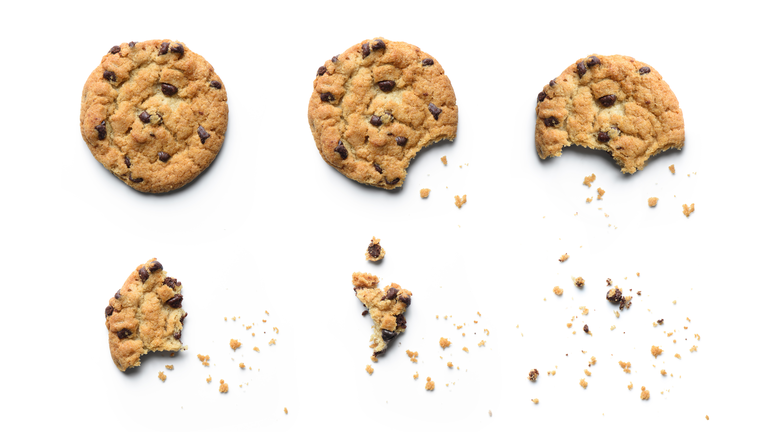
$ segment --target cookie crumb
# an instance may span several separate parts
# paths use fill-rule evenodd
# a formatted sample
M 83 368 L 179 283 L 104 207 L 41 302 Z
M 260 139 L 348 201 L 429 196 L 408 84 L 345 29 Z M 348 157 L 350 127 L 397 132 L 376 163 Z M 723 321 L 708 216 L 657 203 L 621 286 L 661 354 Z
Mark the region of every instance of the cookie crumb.
M 365 253 L 366 260 L 375 262 L 380 260 L 384 258 L 386 251 L 380 246 L 380 239 L 378 239 L 374 236 L 371 241 Z
M 455 204 L 460 210 L 465 203 L 466 205 L 467 200 L 467 196 L 466 195 L 462 195 L 464 196 L 460 198 L 459 195 L 456 195 L 455 198 Z
M 537 398 L 533 398 L 535 399 L 531 399 L 534 404 L 538 404 L 539 403 L 539 399 Z
M 479 348 L 481 346 L 485 346 L 486 341 L 485 340 L 481 340 L 478 344 Z
M 165 368 L 169 370 L 173 370 L 174 368 L 174 366 L 172 365 L 165 365 Z
M 692 212 L 694 212 L 695 208 L 694 209 L 695 205 L 693 202 L 690 206 L 690 208 L 687 204 L 683 204 L 682 206 L 683 208 L 683 212 L 686 217 L 689 217 Z
M 539 374 L 538 370 L 537 369 L 533 369 L 529 372 L 528 376 L 528 380 L 532 382 L 536 382 L 538 378 Z
M 673 164 L 668 167 L 671 173 L 674 174 L 675 174 L 675 168 L 674 164 Z
M 592 176 L 587 176 L 584 178 L 583 185 L 586 185 L 591 188 L 591 184 L 596 180 L 596 176 L 594 173 L 590 175 Z
M 595 365 L 596 363 L 596 357 L 594 356 L 592 356 L 589 362 L 590 367 L 591 365 Z
M 631 362 L 627 362 L 619 361 L 618 363 L 625 373 L 631 373 L 631 369 L 630 371 L 631 366 Z
M 641 400 L 648 400 L 650 396 L 650 394 L 649 390 L 647 390 L 645 386 L 642 386 L 641 389 L 641 394 L 640 396 Z
M 371 375 L 374 371 L 374 369 L 369 365 L 367 365 L 365 369 L 368 374 Z
M 681 355 L 678 353 L 677 353 L 673 356 L 676 357 L 674 358 L 681 359 Z
M 558 286 L 557 286 L 553 288 L 553 291 L 556 295 L 561 296 L 563 293 L 563 289 L 562 289 Z
M 427 188 L 424 188 L 420 190 L 420 197 L 423 198 L 428 198 L 429 195 L 431 190 Z
M 430 380 L 432 379 L 429 377 L 427 377 L 427 382 L 425 386 L 425 389 L 429 391 L 433 391 L 435 388 L 435 382 Z
M 588 382 L 583 378 L 581 378 L 579 384 L 585 389 L 586 389 L 588 385 Z
M 706 420 L 709 420 L 709 416 L 707 415 L 705 416 Z
M 221 379 L 220 382 L 219 392 L 222 393 L 227 393 L 229 388 L 228 384 L 225 383 L 223 379 Z
M 695 345 L 694 345 L 690 348 L 689 352 L 693 352 L 696 351 L 697 353 L 697 348 L 699 348 Z
M 592 374 L 588 369 L 584 369 L 584 372 L 586 376 L 591 376 Z
M 440 160 L 441 160 L 443 164 L 447 166 L 447 156 L 442 156 Z
M 467 347 L 463 347 L 465 348 L 462 348 L 462 350 L 468 353 L 469 351 Z
M 272 339 L 269 341 L 269 345 L 274 345 L 276 344 L 276 340 L 275 339 Z
M 488 412 L 490 417 L 491 416 L 492 418 L 492 411 L 490 410 Z
M 377 357 L 372 355 L 373 356 L 370 356 L 371 361 L 375 363 L 379 362 Z
M 288 412 L 287 407 L 284 407 L 284 413 L 287 414 L 288 414 Z
M 593 201 L 593 197 L 590 197 L 586 198 L 586 203 L 591 203 Z
M 658 199 L 657 197 L 650 197 L 652 198 L 648 198 L 648 203 L 649 207 L 654 207 L 657 205 Z
M 239 365 L 239 366 L 241 369 L 245 369 L 245 364 L 241 362 Z
M 449 368 L 453 368 L 453 364 L 452 362 L 448 362 L 447 365 Z
M 260 352 L 260 349 L 258 347 L 254 347 L 253 350 L 257 352 Z
M 414 379 L 418 379 L 419 378 L 419 374 L 417 371 L 413 376 Z
M 158 375 L 158 378 L 163 382 L 165 382 L 167 377 L 166 376 L 161 370 Z
M 208 378 L 206 378 L 206 382 L 209 383 L 212 381 L 212 376 L 211 378 L 210 374 Z
M 580 288 L 584 287 L 585 283 L 585 281 L 582 277 L 578 277 L 573 280 L 575 286 Z
M 597 198 L 598 200 L 602 200 L 603 195 L 605 194 L 605 190 L 598 188 L 597 190 L 598 194 Z
M 662 376 L 666 376 L 667 374 L 666 370 L 664 369 L 663 368 L 660 372 L 660 373 Z
M 237 340 L 233 339 L 231 339 L 229 344 L 231 348 L 234 351 L 239 348 L 242 344 Z
M 627 386 L 629 390 L 632 390 L 633 388 L 633 384 L 631 381 L 630 384 Z
M 445 338 L 441 337 L 439 343 L 440 347 L 444 349 L 450 346 L 451 344 L 451 342 Z
M 663 352 L 664 351 L 657 346 L 652 346 L 651 351 L 652 354 L 655 358 Z
M 565 262 L 569 257 L 570 256 L 566 253 L 559 258 L 559 262 Z

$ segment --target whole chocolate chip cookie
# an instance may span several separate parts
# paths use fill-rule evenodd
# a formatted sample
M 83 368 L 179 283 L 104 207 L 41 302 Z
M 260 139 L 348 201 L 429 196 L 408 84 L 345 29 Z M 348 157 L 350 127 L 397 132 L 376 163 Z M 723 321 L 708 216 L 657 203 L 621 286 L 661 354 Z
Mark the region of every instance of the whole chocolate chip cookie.
M 573 145 L 608 151 L 621 167 L 623 173 L 633 173 L 642 169 L 651 156 L 673 148 L 682 149 L 685 139 L 683 116 L 676 97 L 658 72 L 646 64 L 622 55 L 603 56 L 591 55 L 570 66 L 557 78 L 550 81 L 538 95 L 536 111 L 537 115 L 535 138 L 537 152 L 541 159 L 561 155 L 562 148 Z
M 309 122 L 318 150 L 326 162 L 349 178 L 364 184 L 387 189 L 393 189 L 402 186 L 411 159 L 423 148 L 435 142 L 456 137 L 458 120 L 458 109 L 453 88 L 443 69 L 435 59 L 414 45 L 378 38 L 364 41 L 327 61 L 317 71 L 308 111 Z
M 411 303 L 412 292 L 401 288 L 398 284 L 393 283 L 381 290 L 377 286 L 379 278 L 368 273 L 354 272 L 353 277 L 353 285 L 356 296 L 368 309 L 369 314 L 374 324 L 374 333 L 370 338 L 374 356 L 378 356 L 386 351 L 388 345 L 396 336 L 405 331 L 406 327 L 406 321 L 404 314 L 407 308 Z
M 227 94 L 221 80 L 212 67 L 204 58 L 188 49 L 183 43 L 166 40 L 153 40 L 144 42 L 131 42 L 112 47 L 86 81 L 82 96 L 80 122 L 82 135 L 95 158 L 120 179 L 136 190 L 153 193 L 167 192 L 181 187 L 193 180 L 212 163 L 222 146 L 228 122 Z
M 122 371 L 140 365 L 140 356 L 151 351 L 178 351 L 186 348 L 181 341 L 184 320 L 188 314 L 181 308 L 183 299 L 181 293 L 182 283 L 174 278 L 167 277 L 162 265 L 153 258 L 137 267 L 128 278 L 121 289 L 111 298 L 105 312 L 110 351 L 115 365 Z

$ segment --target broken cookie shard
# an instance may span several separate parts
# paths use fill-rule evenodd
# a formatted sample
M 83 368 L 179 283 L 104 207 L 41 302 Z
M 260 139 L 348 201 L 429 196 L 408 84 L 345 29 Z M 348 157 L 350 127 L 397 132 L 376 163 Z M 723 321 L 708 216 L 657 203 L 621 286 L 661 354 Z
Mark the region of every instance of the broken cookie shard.
M 404 314 L 411 301 L 412 293 L 395 283 L 389 285 L 382 290 L 377 287 L 379 278 L 368 273 L 355 272 L 353 276 L 353 285 L 356 296 L 368 309 L 369 314 L 374 324 L 374 332 L 371 339 L 374 356 L 379 356 L 385 352 L 389 343 L 398 335 L 406 330 L 407 324 Z

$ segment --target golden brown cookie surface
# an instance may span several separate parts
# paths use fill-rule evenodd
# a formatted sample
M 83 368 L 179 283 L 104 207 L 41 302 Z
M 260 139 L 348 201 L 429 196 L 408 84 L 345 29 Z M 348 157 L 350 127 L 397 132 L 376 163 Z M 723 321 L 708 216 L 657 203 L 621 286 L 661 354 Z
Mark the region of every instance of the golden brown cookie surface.
M 404 314 L 411 302 L 412 292 L 401 288 L 398 284 L 392 283 L 382 290 L 377 287 L 379 280 L 376 276 L 368 273 L 354 272 L 353 277 L 353 284 L 356 297 L 368 308 L 368 312 L 374 324 L 374 333 L 371 337 L 373 355 L 377 356 L 385 352 L 389 343 L 398 335 L 406 330 L 406 321 Z

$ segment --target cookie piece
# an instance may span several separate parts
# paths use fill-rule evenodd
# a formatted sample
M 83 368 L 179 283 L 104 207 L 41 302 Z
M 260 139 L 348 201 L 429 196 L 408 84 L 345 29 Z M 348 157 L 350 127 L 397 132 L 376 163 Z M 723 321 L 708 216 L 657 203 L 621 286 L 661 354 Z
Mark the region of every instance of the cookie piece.
M 140 265 L 131 274 L 122 287 L 110 300 L 105 312 L 110 351 L 115 365 L 122 371 L 140 365 L 140 356 L 151 351 L 178 351 L 186 348 L 181 341 L 184 320 L 187 314 L 181 307 L 183 299 L 181 293 L 182 283 L 174 278 L 167 277 L 162 265 L 153 257 L 144 264 Z
M 389 343 L 398 335 L 406 330 L 406 320 L 404 316 L 407 307 L 410 306 L 412 293 L 395 283 L 389 285 L 382 290 L 377 287 L 379 278 L 368 273 L 354 272 L 353 277 L 353 285 L 356 296 L 368 309 L 369 314 L 374 322 L 374 333 L 370 339 L 372 343 L 373 355 L 377 356 L 385 352 Z
M 373 237 L 369 245 L 365 254 L 366 260 L 373 261 L 378 261 L 384 258 L 385 254 L 386 254 L 385 250 L 381 247 L 380 243 L 380 239 Z
M 379 38 L 364 41 L 327 61 L 318 70 L 309 104 L 308 119 L 318 150 L 325 161 L 347 177 L 361 183 L 385 189 L 392 189 L 402 186 L 410 161 L 423 148 L 435 142 L 456 137 L 458 120 L 458 110 L 452 86 L 442 67 L 434 58 L 413 45 Z
M 609 152 L 622 169 L 622 173 L 633 173 L 642 169 L 651 156 L 673 148 L 681 150 L 684 144 L 684 128 L 683 115 L 676 97 L 659 73 L 648 65 L 627 56 L 617 55 L 608 56 L 592 55 L 570 66 L 557 78 L 549 82 L 539 94 L 537 100 L 535 141 L 538 154 L 541 159 L 560 155 L 563 147 L 575 145 Z
M 82 95 L 80 119 L 81 133 L 94 157 L 116 176 L 131 187 L 139 191 L 153 193 L 167 192 L 181 187 L 193 180 L 212 163 L 222 146 L 228 122 L 228 107 L 225 87 L 211 65 L 201 56 L 188 49 L 183 43 L 166 40 L 151 40 L 144 42 L 124 43 L 111 49 L 86 81 Z

